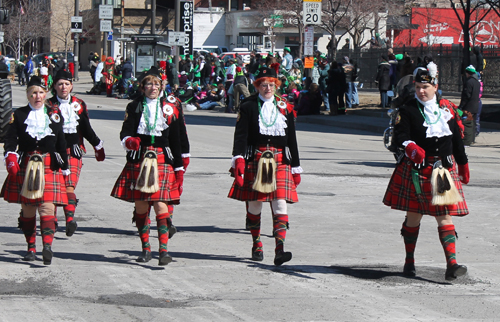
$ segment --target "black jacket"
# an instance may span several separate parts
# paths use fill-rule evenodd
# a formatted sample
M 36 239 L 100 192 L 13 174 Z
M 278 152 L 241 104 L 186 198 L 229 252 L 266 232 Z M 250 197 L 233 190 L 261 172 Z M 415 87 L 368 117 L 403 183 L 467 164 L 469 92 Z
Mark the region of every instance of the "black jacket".
M 145 147 L 152 146 L 162 148 L 165 154 L 165 162 L 171 165 L 175 168 L 182 167 L 180 132 L 179 125 L 184 123 L 183 115 L 174 106 L 174 112 L 171 116 L 167 116 L 164 112 L 164 108 L 167 103 L 166 99 L 164 97 L 160 98 L 160 105 L 167 121 L 168 126 L 169 127 L 162 132 L 162 136 L 154 138 L 155 143 L 152 143 L 152 137 L 148 135 L 138 134 L 137 131 L 144 108 L 143 106 L 144 96 L 141 96 L 127 105 L 125 117 L 120 134 L 120 140 L 122 140 L 128 136 L 141 138 L 141 150 Z M 141 159 L 133 158 L 134 152 L 127 152 L 127 161 L 132 162 L 137 162 Z
M 71 148 L 75 144 L 79 145 L 85 151 L 84 143 L 83 138 L 84 138 L 94 147 L 98 145 L 101 141 L 99 137 L 97 136 L 90 123 L 88 111 L 85 102 L 77 97 L 71 96 L 71 103 L 69 104 L 74 104 L 78 110 L 76 111 L 79 117 L 77 129 L 77 133 L 65 133 L 67 148 Z M 48 109 L 50 109 L 54 112 L 60 113 L 60 103 L 55 95 L 51 98 L 47 102 Z M 74 151 L 75 150 L 71 149 L 73 157 L 80 159 L 82 155 L 74 155 Z
M 467 163 L 467 157 L 461 136 L 459 127 L 454 117 L 448 121 L 449 127 L 453 134 L 439 138 L 434 137 L 428 138 L 426 136 L 427 127 L 424 126 L 423 107 L 419 106 L 415 97 L 406 104 L 399 108 L 399 115 L 394 128 L 396 141 L 397 146 L 404 148 L 402 144 L 406 141 L 412 140 L 425 151 L 426 157 L 433 156 L 445 157 L 450 155 L 454 156 L 457 163 L 462 165 Z
M 378 86 L 380 91 L 387 91 L 391 89 L 391 83 L 390 74 L 391 66 L 388 62 L 384 61 L 378 65 L 378 70 L 376 78 L 377 83 L 378 81 Z
M 268 144 L 278 148 L 288 148 L 290 153 L 284 156 L 284 163 L 290 164 L 293 168 L 300 166 L 300 162 L 295 127 L 295 123 L 293 111 L 289 108 L 285 109 L 287 127 L 285 130 L 286 136 L 269 136 L 260 134 L 259 129 L 259 117 L 258 94 L 254 94 L 243 101 L 240 106 L 240 110 L 236 125 L 234 136 L 233 150 L 232 155 L 236 156 L 240 155 L 246 157 L 247 159 L 253 155 L 253 150 L 259 146 Z M 260 103 L 263 104 L 262 100 Z
M 468 77 L 463 87 L 459 109 L 471 112 L 469 113 L 475 114 L 478 112 L 479 104 L 479 100 L 480 84 L 475 73 L 472 76 Z
M 11 152 L 17 152 L 20 156 L 26 153 L 31 152 L 36 150 L 42 153 L 51 153 L 51 170 L 61 169 L 66 170 L 68 168 L 65 137 L 62 128 L 62 119 L 61 114 L 47 108 L 47 113 L 51 121 L 49 125 L 54 135 L 47 136 L 40 140 L 33 138 L 26 130 L 28 125 L 24 123 L 28 116 L 31 110 L 31 106 L 27 105 L 15 110 L 7 128 L 7 132 L 4 139 L 4 153 Z M 59 154 L 63 162 L 62 164 L 57 161 L 56 153 Z

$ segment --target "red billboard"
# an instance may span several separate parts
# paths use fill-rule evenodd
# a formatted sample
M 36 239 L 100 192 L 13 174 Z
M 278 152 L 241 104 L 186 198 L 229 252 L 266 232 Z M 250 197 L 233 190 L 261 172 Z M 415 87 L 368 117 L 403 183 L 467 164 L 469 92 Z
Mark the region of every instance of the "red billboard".
M 413 8 L 412 13 L 411 22 L 415 29 L 411 29 L 395 31 L 394 46 L 419 46 L 422 44 L 429 46 L 463 44 L 464 40 L 463 30 L 457 17 L 453 9 L 421 8 Z M 480 46 L 482 43 L 484 47 L 500 47 L 500 17 L 493 11 L 490 12 L 481 20 L 486 10 L 480 10 L 471 15 L 471 25 L 480 20 L 478 24 L 470 31 L 470 44 Z M 461 19 L 463 22 L 463 10 L 457 9 Z

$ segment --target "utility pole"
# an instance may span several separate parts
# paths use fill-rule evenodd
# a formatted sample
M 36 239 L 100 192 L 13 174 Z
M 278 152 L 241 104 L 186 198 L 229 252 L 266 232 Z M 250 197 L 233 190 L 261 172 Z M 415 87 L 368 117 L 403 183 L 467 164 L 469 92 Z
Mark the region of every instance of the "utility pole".
M 74 36 L 74 77 L 75 81 L 79 80 L 78 74 L 79 66 L 79 33 L 75 33 Z M 79 0 L 75 0 L 75 6 L 74 13 L 75 17 L 79 16 Z
M 121 11 L 120 30 L 120 38 L 124 38 L 124 14 L 125 16 L 124 0 L 121 0 Z M 121 43 L 121 53 L 120 53 L 123 58 L 124 60 L 125 58 L 125 52 L 124 45 L 125 47 L 125 43 L 123 40 L 119 43 Z
M 180 10 L 181 12 L 180 4 L 180 0 L 175 0 L 175 31 L 179 32 L 180 30 Z M 175 46 L 174 61 L 175 67 L 176 65 L 177 70 L 179 70 L 179 54 L 180 54 L 179 50 L 179 46 Z
M 155 24 L 156 16 L 156 0 L 152 0 L 151 3 L 152 8 L 151 9 L 151 34 L 154 35 L 156 34 L 156 22 Z

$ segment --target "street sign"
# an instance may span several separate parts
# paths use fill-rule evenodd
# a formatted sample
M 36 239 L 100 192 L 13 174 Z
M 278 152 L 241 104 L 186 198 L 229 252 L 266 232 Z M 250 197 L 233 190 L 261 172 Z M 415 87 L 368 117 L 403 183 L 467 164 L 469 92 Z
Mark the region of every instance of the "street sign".
M 314 27 L 312 26 L 307 26 L 305 27 L 304 36 L 304 55 L 307 56 L 312 56 L 313 54 L 314 34 Z
M 99 19 L 108 19 L 112 20 L 113 18 L 113 5 L 99 5 Z
M 70 32 L 73 33 L 82 33 L 83 23 L 82 17 L 78 16 L 72 16 L 71 19 L 71 27 Z
M 113 41 L 113 31 L 109 31 L 107 39 L 109 41 Z
M 168 31 L 168 42 L 166 42 L 170 45 L 183 46 L 185 43 L 185 33 L 183 32 Z
M 321 14 L 322 4 L 321 0 L 303 0 L 303 20 L 305 25 L 317 25 L 321 24 Z
M 112 21 L 110 20 L 100 20 L 100 32 L 112 32 Z

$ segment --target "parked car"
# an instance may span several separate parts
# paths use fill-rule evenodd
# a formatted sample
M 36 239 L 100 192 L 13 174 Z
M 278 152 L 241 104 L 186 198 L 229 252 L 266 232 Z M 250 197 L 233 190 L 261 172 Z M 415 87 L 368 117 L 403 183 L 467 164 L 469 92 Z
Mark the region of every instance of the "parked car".
M 65 52 L 48 52 L 46 53 L 41 53 L 34 56 L 33 59 L 32 59 L 36 67 L 37 66 L 38 66 L 40 62 L 44 59 L 44 57 L 52 55 L 52 56 L 56 55 L 64 57 L 65 56 Z M 74 55 L 72 52 L 68 52 L 67 55 L 67 61 L 68 63 L 73 62 L 74 64 Z

